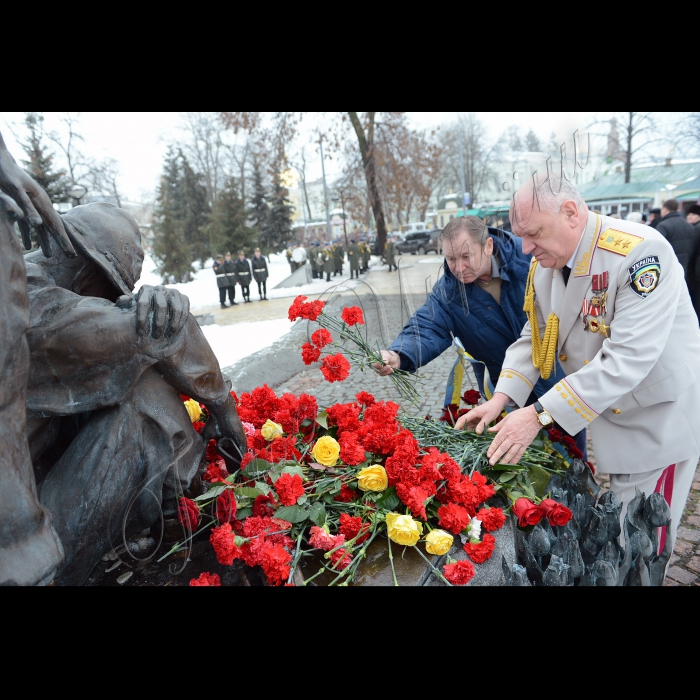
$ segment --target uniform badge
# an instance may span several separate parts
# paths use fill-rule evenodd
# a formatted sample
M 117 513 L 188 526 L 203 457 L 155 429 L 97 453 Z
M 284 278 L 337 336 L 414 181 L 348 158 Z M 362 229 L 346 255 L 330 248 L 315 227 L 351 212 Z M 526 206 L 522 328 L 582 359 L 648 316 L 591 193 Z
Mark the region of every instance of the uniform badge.
M 648 256 L 637 261 L 629 268 L 630 284 L 633 291 L 641 297 L 645 298 L 655 290 L 658 285 L 660 278 L 660 262 L 658 256 Z

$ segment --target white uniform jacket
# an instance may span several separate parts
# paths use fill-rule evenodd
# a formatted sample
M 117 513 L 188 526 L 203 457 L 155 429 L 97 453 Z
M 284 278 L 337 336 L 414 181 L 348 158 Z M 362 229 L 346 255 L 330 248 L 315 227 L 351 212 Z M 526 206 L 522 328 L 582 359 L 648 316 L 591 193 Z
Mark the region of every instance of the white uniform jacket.
M 599 472 L 624 474 L 650 471 L 700 455 L 700 332 L 684 278 L 683 269 L 666 239 L 651 227 L 590 213 L 567 286 L 560 270 L 537 268 L 534 278 L 536 309 L 542 334 L 551 311 L 559 318 L 557 357 L 566 375 L 539 400 L 543 406 L 566 431 L 573 435 L 589 425 Z M 531 328 L 529 322 L 516 342 L 508 350 L 496 388 L 523 407 L 539 374 L 532 361 Z M 602 292 L 592 289 L 606 271 L 609 280 L 604 315 L 587 316 L 584 330 L 584 312 L 596 307 L 589 302 L 601 300 Z

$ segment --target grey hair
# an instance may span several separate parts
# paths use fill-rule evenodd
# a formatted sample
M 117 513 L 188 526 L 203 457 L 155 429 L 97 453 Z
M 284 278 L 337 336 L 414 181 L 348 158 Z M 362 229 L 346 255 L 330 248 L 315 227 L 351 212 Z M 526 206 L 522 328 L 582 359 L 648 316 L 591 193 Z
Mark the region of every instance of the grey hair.
M 573 200 L 580 207 L 586 206 L 583 198 L 576 188 L 574 184 L 559 175 L 549 174 L 548 178 L 541 184 L 536 187 L 534 199 L 539 208 L 539 210 L 553 215 L 558 214 L 564 202 L 568 200 Z M 530 181 L 529 196 L 532 197 L 532 181 Z
M 479 217 L 469 216 L 457 217 L 449 221 L 442 231 L 439 236 L 440 241 L 459 235 L 462 233 L 467 233 L 474 243 L 477 243 L 483 247 L 488 237 L 488 227 Z

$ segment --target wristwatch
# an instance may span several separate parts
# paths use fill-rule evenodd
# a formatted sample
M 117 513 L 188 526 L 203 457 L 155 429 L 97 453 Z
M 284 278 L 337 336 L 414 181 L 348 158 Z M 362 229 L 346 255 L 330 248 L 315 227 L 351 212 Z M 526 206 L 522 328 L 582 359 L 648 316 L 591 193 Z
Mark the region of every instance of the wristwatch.
M 554 422 L 552 417 L 550 413 L 542 407 L 539 401 L 535 401 L 533 405 L 537 414 L 537 418 L 539 422 L 542 426 L 546 426 L 550 425 Z

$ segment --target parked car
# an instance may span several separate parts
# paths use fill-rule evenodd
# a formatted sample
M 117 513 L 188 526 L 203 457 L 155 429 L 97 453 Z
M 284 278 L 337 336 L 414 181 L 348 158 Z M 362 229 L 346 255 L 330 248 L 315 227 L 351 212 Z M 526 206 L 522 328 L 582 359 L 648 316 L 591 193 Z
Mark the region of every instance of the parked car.
M 435 229 L 411 233 L 406 234 L 404 242 L 397 243 L 397 249 L 399 253 L 403 254 L 407 253 L 424 255 L 430 252 L 440 253 L 439 246 L 439 236 L 442 230 Z

